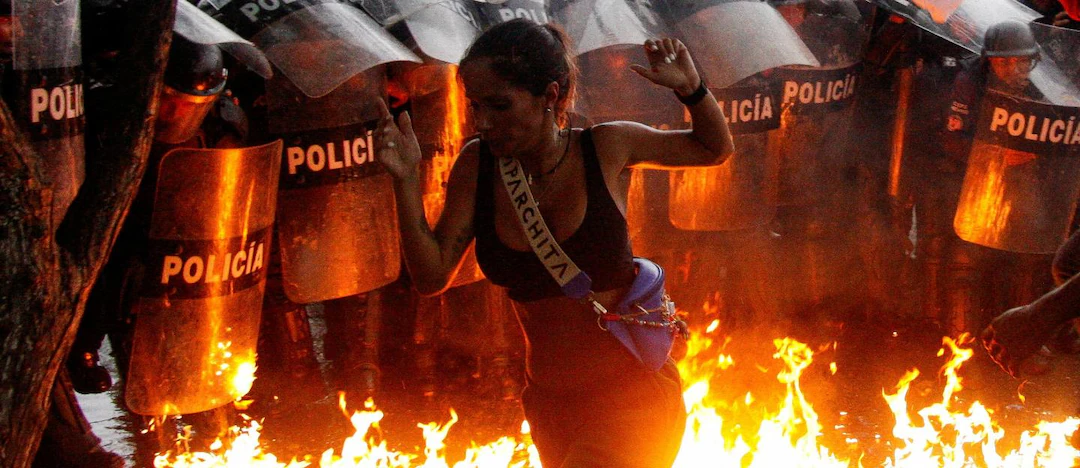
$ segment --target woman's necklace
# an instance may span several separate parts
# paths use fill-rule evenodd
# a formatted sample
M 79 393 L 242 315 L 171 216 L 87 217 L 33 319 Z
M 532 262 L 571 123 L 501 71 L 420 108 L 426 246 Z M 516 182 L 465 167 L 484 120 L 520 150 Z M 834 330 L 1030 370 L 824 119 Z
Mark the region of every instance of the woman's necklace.
M 540 184 L 544 178 L 554 175 L 557 170 L 565 160 L 569 150 L 570 142 L 569 129 L 564 129 L 559 132 L 560 136 L 566 135 L 567 140 L 564 149 L 564 151 L 552 168 L 534 177 L 532 174 L 528 174 L 526 178 L 529 185 L 532 186 Z

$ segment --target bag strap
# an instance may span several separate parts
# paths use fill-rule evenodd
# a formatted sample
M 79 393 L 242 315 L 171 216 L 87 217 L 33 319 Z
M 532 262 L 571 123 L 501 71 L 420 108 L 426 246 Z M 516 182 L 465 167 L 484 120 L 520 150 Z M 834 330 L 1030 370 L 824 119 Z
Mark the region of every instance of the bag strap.
M 514 158 L 499 158 L 499 171 L 505 188 L 515 210 L 515 217 L 520 223 L 532 249 L 551 276 L 558 284 L 565 295 L 574 299 L 593 302 L 592 282 L 591 278 L 584 272 L 566 255 L 543 219 L 527 182 L 525 174 L 518 160 Z
M 610 312 L 596 300 L 591 289 L 592 279 L 568 257 L 556 241 L 554 236 L 547 226 L 534 199 L 519 161 L 513 158 L 499 158 L 499 170 L 503 183 L 515 212 L 515 216 L 521 225 L 532 249 L 566 296 L 590 304 L 597 315 L 597 324 L 602 330 L 609 331 L 606 323 L 616 321 L 651 327 L 670 328 L 680 331 L 686 337 L 685 322 L 675 319 L 674 306 L 665 293 L 661 308 L 649 310 L 636 303 L 636 308 L 640 311 L 624 315 Z M 642 320 L 637 317 L 655 312 L 668 311 L 661 322 L 651 322 Z

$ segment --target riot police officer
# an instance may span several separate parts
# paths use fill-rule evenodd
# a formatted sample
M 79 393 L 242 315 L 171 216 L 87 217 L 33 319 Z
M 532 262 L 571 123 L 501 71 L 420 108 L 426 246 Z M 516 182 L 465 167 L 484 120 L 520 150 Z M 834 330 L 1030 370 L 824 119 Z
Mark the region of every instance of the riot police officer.
M 216 99 L 223 93 L 227 76 L 221 52 L 216 46 L 197 44 L 175 35 L 170 51 L 169 61 L 165 71 L 163 89 L 159 97 L 159 109 L 155 124 L 154 140 L 146 174 L 115 244 L 112 254 L 91 291 L 84 316 L 66 363 L 76 391 L 80 393 L 98 393 L 108 390 L 112 383 L 109 373 L 99 363 L 98 350 L 107 334 L 111 335 L 121 373 L 127 369 L 125 348 L 131 343 L 125 343 L 131 317 L 126 315 L 130 312 L 135 292 L 133 278 L 135 261 L 145 248 L 150 219 L 158 161 L 168 150 L 179 147 L 236 146 L 246 138 L 246 122 L 237 105 L 230 99 Z M 203 125 L 209 114 L 220 125 Z
M 992 25 L 985 33 L 982 56 L 972 69 L 959 78 L 954 89 L 947 122 L 947 131 L 970 135 L 974 132 L 973 122 L 977 115 L 978 106 L 989 80 L 998 84 L 1000 88 L 1013 91 L 1017 95 L 1038 95 L 1038 91 L 1031 86 L 1029 75 L 1037 62 L 1038 52 L 1037 45 L 1029 27 L 1021 21 L 1009 20 Z M 962 151 L 956 154 L 966 155 L 968 151 Z
M 152 215 L 160 163 L 167 152 L 177 148 L 240 147 L 247 136 L 246 119 L 233 99 L 218 99 L 227 94 L 225 87 L 228 74 L 221 51 L 217 46 L 196 43 L 174 34 L 160 94 L 153 141 L 147 163 L 147 169 L 108 259 L 90 293 L 84 315 L 66 363 L 71 374 L 75 390 L 81 393 L 96 393 L 108 390 L 112 383 L 109 374 L 98 362 L 98 351 L 105 337 L 109 337 L 119 374 L 126 376 L 131 363 L 135 313 L 146 269 L 144 262 L 149 250 Z M 210 442 L 231 424 L 222 412 L 207 413 L 185 418 L 184 422 L 195 426 L 196 432 L 208 436 L 196 438 L 196 443 Z M 159 429 L 149 436 L 158 438 L 151 445 L 150 452 L 169 446 L 175 434 Z
M 937 204 L 924 212 L 932 214 L 928 231 L 932 232 L 930 245 L 948 253 L 937 258 L 945 264 L 945 303 L 943 307 L 954 331 L 979 328 L 989 319 L 989 313 L 1030 301 L 1039 284 L 1049 280 L 1048 275 L 1039 275 L 1050 261 L 1045 256 L 1007 252 L 970 238 L 970 234 L 956 231 L 966 241 L 958 239 L 948 227 L 963 199 L 961 186 L 976 132 L 976 123 L 987 89 L 1032 100 L 1042 99 L 1042 93 L 1031 82 L 1031 73 L 1039 59 L 1038 47 L 1028 24 L 1014 20 L 1006 20 L 993 25 L 985 32 L 982 52 L 956 80 L 946 114 L 942 142 L 946 157 L 938 161 L 938 190 Z M 1034 154 L 1011 152 L 1005 163 L 1012 165 L 1025 163 Z

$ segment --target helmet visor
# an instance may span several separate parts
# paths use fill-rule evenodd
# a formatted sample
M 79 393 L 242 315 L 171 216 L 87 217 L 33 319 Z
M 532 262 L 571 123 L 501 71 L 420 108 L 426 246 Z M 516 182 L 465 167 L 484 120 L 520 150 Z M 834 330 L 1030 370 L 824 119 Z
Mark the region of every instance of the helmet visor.
M 217 97 L 217 94 L 207 95 L 195 95 L 183 93 L 169 86 L 164 86 L 161 97 L 155 127 L 155 141 L 171 144 L 178 144 L 186 141 L 194 137 Z

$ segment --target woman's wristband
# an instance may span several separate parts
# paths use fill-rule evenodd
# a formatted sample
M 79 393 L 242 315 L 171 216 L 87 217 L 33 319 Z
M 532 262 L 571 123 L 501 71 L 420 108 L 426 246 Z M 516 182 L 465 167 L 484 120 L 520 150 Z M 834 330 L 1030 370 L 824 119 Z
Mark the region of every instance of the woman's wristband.
M 709 91 L 704 79 L 701 77 L 699 87 L 694 92 L 686 96 L 681 95 L 675 90 L 675 95 L 679 101 L 686 106 L 693 106 L 701 101 Z

